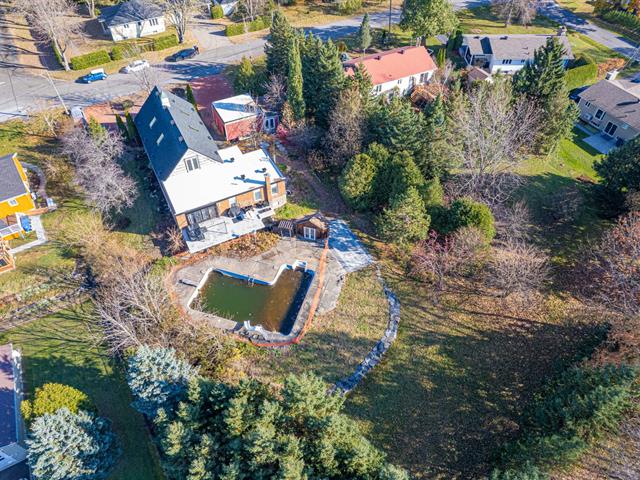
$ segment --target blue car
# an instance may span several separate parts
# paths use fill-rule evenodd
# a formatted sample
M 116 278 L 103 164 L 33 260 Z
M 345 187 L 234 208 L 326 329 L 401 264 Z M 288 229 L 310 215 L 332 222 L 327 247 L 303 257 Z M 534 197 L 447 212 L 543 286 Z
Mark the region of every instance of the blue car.
M 107 78 L 107 74 L 105 73 L 103 69 L 98 69 L 92 71 L 88 74 L 82 77 L 80 77 L 79 82 L 88 84 L 95 81 L 104 80 Z

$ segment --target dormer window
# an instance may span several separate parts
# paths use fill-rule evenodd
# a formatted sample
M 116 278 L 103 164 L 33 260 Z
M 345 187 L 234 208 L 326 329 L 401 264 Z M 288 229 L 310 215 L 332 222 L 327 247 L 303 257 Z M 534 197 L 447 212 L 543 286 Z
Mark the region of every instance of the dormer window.
M 189 172 L 200 168 L 200 166 L 199 161 L 197 157 L 191 157 L 193 158 L 189 158 L 185 159 L 185 166 L 187 171 Z
M 155 115 L 150 122 L 149 124 L 149 128 L 152 128 L 154 124 L 155 124 L 157 119 L 156 119 Z
M 160 144 L 164 138 L 164 134 L 162 133 L 161 133 L 158 138 L 156 142 L 157 145 L 161 145 Z

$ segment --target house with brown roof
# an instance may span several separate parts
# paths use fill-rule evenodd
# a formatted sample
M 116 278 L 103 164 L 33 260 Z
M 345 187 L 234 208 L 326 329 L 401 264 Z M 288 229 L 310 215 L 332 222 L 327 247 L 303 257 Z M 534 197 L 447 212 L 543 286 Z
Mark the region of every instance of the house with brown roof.
M 463 35 L 463 41 L 459 51 L 460 55 L 469 66 L 482 68 L 492 74 L 500 72 L 512 74 L 522 69 L 528 63 L 533 61 L 536 50 L 544 46 L 549 38 L 555 37 L 562 45 L 565 51 L 564 59 L 566 68 L 568 62 L 574 58 L 569 42 L 564 30 L 562 28 L 557 35 L 531 34 L 485 35 Z
M 582 91 L 579 95 L 580 118 L 596 128 L 619 145 L 636 137 L 640 134 L 640 84 L 624 83 L 615 79 L 616 74 L 614 73 L 606 78 Z
M 391 94 L 396 91 L 402 95 L 410 94 L 414 86 L 427 83 L 431 79 L 437 68 L 430 54 L 424 46 L 409 46 L 372 54 L 349 60 L 343 63 L 347 75 L 353 75 L 356 68 L 363 68 L 370 77 L 373 85 L 372 93 L 376 95 Z

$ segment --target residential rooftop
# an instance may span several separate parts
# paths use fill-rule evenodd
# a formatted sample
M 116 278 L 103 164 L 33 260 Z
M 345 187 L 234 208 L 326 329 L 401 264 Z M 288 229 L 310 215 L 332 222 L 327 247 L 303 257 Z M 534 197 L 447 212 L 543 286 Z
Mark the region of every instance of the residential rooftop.
M 429 71 L 435 71 L 437 68 L 431 56 L 424 46 L 412 46 L 408 47 L 403 47 L 383 52 L 367 55 L 359 58 L 346 61 L 343 65 L 348 75 L 353 75 L 356 66 L 363 66 L 368 74 L 371 78 L 373 85 L 377 85 Z
M 193 105 L 189 102 L 171 93 L 155 87 L 139 111 L 134 120 L 147 155 L 159 180 L 166 180 L 187 151 L 191 150 L 206 157 L 219 161 L 218 147 Z
M 544 46 L 549 38 L 556 38 L 563 46 L 565 50 L 565 54 L 563 58 L 568 60 L 574 58 L 569 41 L 566 35 L 531 34 L 489 35 L 477 34 L 479 35 L 463 35 L 463 45 L 467 45 L 472 55 L 492 55 L 497 59 L 511 59 L 532 60 L 536 50 Z
M 213 107 L 225 124 L 255 116 L 257 112 L 257 107 L 252 97 L 247 94 L 243 94 L 212 102 Z
M 142 0 L 128 0 L 128 1 L 112 6 L 101 8 L 101 12 L 98 19 L 108 27 L 114 27 L 119 25 L 161 17 L 163 16 L 163 10 L 156 4 Z
M 10 154 L 0 157 L 0 202 L 28 193 L 27 188 L 21 176 L 16 163 L 17 153 Z
M 624 122 L 636 130 L 640 130 L 640 88 L 625 88 L 622 83 L 615 80 L 610 80 L 604 79 L 589 87 L 578 95 L 582 100 L 590 102 L 606 112 L 611 116 Z

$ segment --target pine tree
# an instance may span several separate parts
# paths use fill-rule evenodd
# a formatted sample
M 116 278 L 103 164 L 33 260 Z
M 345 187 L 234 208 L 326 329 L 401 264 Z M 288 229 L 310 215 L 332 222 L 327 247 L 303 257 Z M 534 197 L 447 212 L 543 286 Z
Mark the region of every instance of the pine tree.
M 403 29 L 413 31 L 413 35 L 422 36 L 426 38 L 441 34 L 449 34 L 456 28 L 459 22 L 457 17 L 449 0 L 404 0 L 402 9 L 400 25 Z
M 28 459 L 33 475 L 37 478 L 52 480 L 96 480 L 105 478 L 115 463 L 119 453 L 115 437 L 111 430 L 109 420 L 94 416 L 81 410 L 74 414 L 65 407 L 52 414 L 47 413 L 37 418 L 31 425 L 30 437 L 27 441 L 28 449 Z
M 414 187 L 409 187 L 405 192 L 392 198 L 389 205 L 377 219 L 377 228 L 380 235 L 384 240 L 395 243 L 402 244 L 406 244 L 416 242 L 422 240 L 427 237 L 430 221 L 430 216 L 426 213 L 424 203 L 418 190 Z
M 339 53 L 333 41 L 330 39 L 322 45 L 318 65 L 317 77 L 318 81 L 318 89 L 316 93 L 318 100 L 315 116 L 317 125 L 323 128 L 327 128 L 330 114 L 337 102 L 340 93 L 345 84 L 343 67 L 339 57 Z
M 416 162 L 426 180 L 441 176 L 446 172 L 449 166 L 448 146 L 446 135 L 448 126 L 447 119 L 447 112 L 444 101 L 441 95 L 438 95 L 435 100 L 428 105 L 424 110 L 425 122 L 425 144 L 429 147 L 422 150 L 422 154 L 417 157 Z
M 135 143 L 138 142 L 138 132 L 130 112 L 126 109 L 125 114 L 126 127 L 129 133 L 128 136 L 129 140 Z
M 185 361 L 177 358 L 175 350 L 167 348 L 152 348 L 143 344 L 129 360 L 127 372 L 127 381 L 134 397 L 133 405 L 137 410 L 151 418 L 155 416 L 159 408 L 163 408 L 170 412 L 173 407 L 183 396 L 186 391 L 189 381 L 197 375 L 197 370 L 192 367 Z
M 235 93 L 239 95 L 248 93 L 252 95 L 255 93 L 255 79 L 256 75 L 253 64 L 249 58 L 243 56 L 234 77 L 233 84 Z
M 445 66 L 446 60 L 446 48 L 440 48 L 437 53 L 436 57 L 436 61 L 438 68 L 442 68 Z
M 288 79 L 287 86 L 287 100 L 292 110 L 294 119 L 299 120 L 303 119 L 305 115 L 305 105 L 303 95 L 303 84 L 301 60 L 297 38 L 293 38 L 289 53 Z
M 269 36 L 265 45 L 265 50 L 268 76 L 276 75 L 280 75 L 287 79 L 288 75 L 289 57 L 290 50 L 294 36 L 294 31 L 282 11 L 276 10 L 273 15 Z
M 116 114 L 116 124 L 121 134 L 124 138 L 125 140 L 130 141 L 131 139 L 129 135 L 129 131 L 126 126 L 125 123 L 120 115 Z
M 566 73 L 564 66 L 565 62 L 563 58 L 566 52 L 562 44 L 554 37 L 549 37 L 545 46 L 536 50 L 533 61 L 529 63 L 513 77 L 513 89 L 516 96 L 525 97 L 528 101 L 535 102 L 543 111 L 543 122 L 536 142 L 538 151 L 548 152 L 556 148 L 560 140 L 569 134 L 577 117 L 578 113 L 576 106 L 568 97 L 565 77 Z
M 364 114 L 367 115 L 370 109 L 373 100 L 372 89 L 372 83 L 370 75 L 367 73 L 365 68 L 360 66 L 356 66 L 353 75 L 346 78 L 345 81 L 345 88 L 355 88 L 360 93 L 362 109 Z
M 303 82 L 303 94 L 306 114 L 311 117 L 315 116 L 318 107 L 323 100 L 319 94 L 320 85 L 322 80 L 319 75 L 319 63 L 323 44 L 320 38 L 310 33 L 306 36 L 302 35 L 300 40 Z
M 105 127 L 96 120 L 94 118 L 90 118 L 87 127 L 88 132 L 93 139 L 97 141 L 101 141 L 105 137 L 107 132 Z
M 390 184 L 390 199 L 394 197 L 402 195 L 407 189 L 412 187 L 418 190 L 421 194 L 424 192 L 426 184 L 424 177 L 408 152 L 402 151 L 395 155 L 392 160 L 388 165 L 386 170 L 385 175 L 389 180 Z
M 357 35 L 357 42 L 364 55 L 371 44 L 372 40 L 371 34 L 369 17 L 368 13 L 365 13 Z

